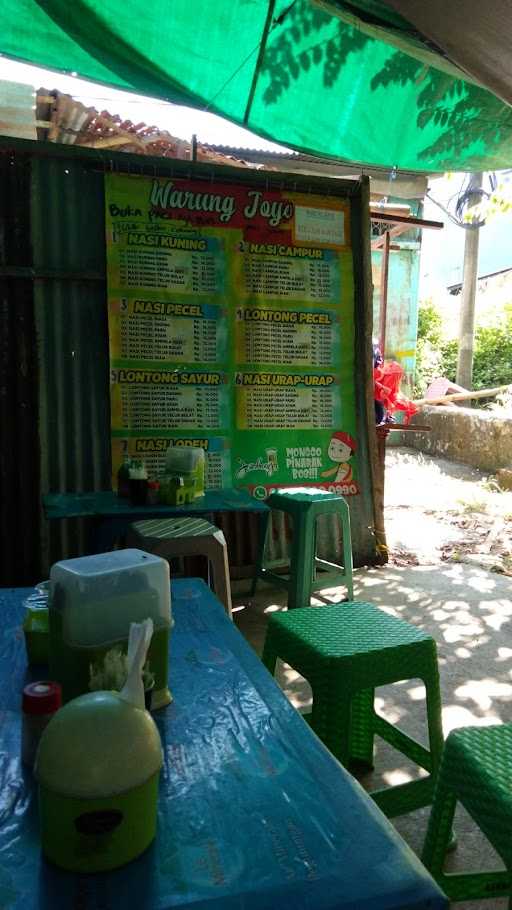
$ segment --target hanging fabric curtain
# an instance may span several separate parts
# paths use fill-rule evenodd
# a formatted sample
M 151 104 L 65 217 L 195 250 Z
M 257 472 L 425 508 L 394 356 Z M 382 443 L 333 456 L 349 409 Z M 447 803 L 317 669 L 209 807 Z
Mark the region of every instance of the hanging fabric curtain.
M 388 168 L 425 171 L 500 169 L 512 165 L 512 109 L 474 81 L 424 41 L 397 11 L 376 0 L 360 0 L 350 3 L 302 0 L 171 0 L 21 0 L 2 0 L 0 7 L 0 54 L 134 92 L 216 112 L 267 138 L 306 153 Z

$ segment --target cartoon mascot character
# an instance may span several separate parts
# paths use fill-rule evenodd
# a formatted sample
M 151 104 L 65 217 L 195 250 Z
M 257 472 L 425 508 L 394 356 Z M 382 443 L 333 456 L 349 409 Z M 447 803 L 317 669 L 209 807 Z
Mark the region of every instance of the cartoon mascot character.
M 357 447 L 356 441 L 348 433 L 341 431 L 337 431 L 332 435 L 328 449 L 328 455 L 331 460 L 335 462 L 335 465 L 322 472 L 321 476 L 327 478 L 334 478 L 334 482 L 347 484 L 351 482 L 353 478 L 352 466 L 347 461 L 354 453 Z

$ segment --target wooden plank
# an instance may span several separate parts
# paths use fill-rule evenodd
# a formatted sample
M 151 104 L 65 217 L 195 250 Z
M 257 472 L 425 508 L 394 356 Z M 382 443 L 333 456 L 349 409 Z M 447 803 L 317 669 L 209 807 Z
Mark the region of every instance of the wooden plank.
M 415 399 L 413 403 L 419 406 L 440 404 L 471 399 L 477 399 L 481 398 L 492 397 L 512 387 L 508 384 L 496 388 L 458 393 L 432 398 Z
M 124 145 L 129 145 L 144 148 L 143 144 L 136 135 L 126 134 L 121 135 L 117 135 L 95 139 L 86 143 L 87 147 L 98 149 L 106 149 L 120 147 Z
M 370 216 L 371 220 L 390 223 L 391 224 L 405 224 L 418 227 L 437 229 L 442 229 L 445 223 L 422 219 L 412 216 L 393 215 L 388 214 L 384 211 L 378 211 L 370 210 Z
M 376 251 L 382 250 L 384 241 L 384 234 L 382 237 L 375 240 L 371 242 L 371 250 Z M 389 248 L 390 252 L 394 251 L 398 251 L 402 248 L 397 244 L 390 244 Z

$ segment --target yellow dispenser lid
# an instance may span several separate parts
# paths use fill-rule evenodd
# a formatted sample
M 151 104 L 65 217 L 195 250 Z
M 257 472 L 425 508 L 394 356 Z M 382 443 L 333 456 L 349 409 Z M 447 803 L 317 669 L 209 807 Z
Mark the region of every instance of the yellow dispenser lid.
M 74 798 L 95 799 L 107 798 L 126 792 L 144 784 L 161 768 L 163 759 L 160 735 L 150 714 L 120 698 L 116 692 L 93 692 L 72 700 L 55 714 L 42 735 L 36 759 L 35 772 L 40 784 L 53 792 Z

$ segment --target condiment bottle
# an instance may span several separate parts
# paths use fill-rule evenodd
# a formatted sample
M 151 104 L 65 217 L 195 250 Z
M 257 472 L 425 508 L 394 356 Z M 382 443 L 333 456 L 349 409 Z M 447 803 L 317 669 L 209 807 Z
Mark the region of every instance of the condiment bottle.
M 40 738 L 44 730 L 62 703 L 62 693 L 59 683 L 51 681 L 41 681 L 28 684 L 23 690 L 22 705 L 23 718 L 22 729 L 22 760 L 28 767 L 33 767 Z
M 148 504 L 153 505 L 157 504 L 159 501 L 159 494 L 160 484 L 158 480 L 148 480 Z
M 123 461 L 118 471 L 117 478 L 117 490 L 118 496 L 125 497 L 129 497 L 130 493 L 130 486 L 129 482 L 130 474 L 130 469 L 132 462 L 129 454 L 125 454 Z
M 148 477 L 146 468 L 143 462 L 139 461 L 132 461 L 129 471 L 129 481 L 130 499 L 132 504 L 138 506 L 145 505 L 147 501 L 148 487 Z

